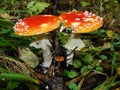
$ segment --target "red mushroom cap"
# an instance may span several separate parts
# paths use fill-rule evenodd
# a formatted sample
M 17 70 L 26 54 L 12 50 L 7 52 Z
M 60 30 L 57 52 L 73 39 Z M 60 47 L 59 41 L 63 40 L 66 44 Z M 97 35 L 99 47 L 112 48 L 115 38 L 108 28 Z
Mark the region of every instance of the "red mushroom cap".
M 103 20 L 100 16 L 96 16 L 95 14 L 90 13 L 86 11 L 84 12 L 70 12 L 61 14 L 59 17 L 61 20 L 61 21 L 65 23 L 65 27 L 69 27 L 73 28 L 74 32 L 73 30 L 73 33 L 87 33 L 95 30 L 99 28 L 103 25 Z
M 15 31 L 15 33 L 19 35 L 26 36 L 36 35 L 48 32 L 53 30 L 59 27 L 59 18 L 55 16 L 51 15 L 39 15 L 37 16 L 33 16 L 26 18 L 22 20 L 19 20 L 14 27 Z
M 56 61 L 60 61 L 58 62 L 64 61 L 65 58 L 62 56 L 55 56 L 54 59 Z

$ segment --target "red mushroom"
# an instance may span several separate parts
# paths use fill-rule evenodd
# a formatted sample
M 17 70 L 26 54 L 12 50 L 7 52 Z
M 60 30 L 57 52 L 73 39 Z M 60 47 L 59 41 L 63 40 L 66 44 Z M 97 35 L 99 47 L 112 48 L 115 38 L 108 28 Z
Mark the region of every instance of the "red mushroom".
M 62 23 L 63 21 L 63 26 L 60 31 L 63 31 L 65 27 L 66 28 L 71 28 L 72 32 L 71 30 L 72 33 L 71 36 L 68 41 L 64 46 L 64 47 L 68 49 L 68 53 L 67 51 L 68 54 L 71 50 L 76 49 L 74 50 L 79 50 L 85 46 L 85 45 L 80 38 L 81 37 L 74 37 L 74 33 L 86 33 L 96 30 L 102 26 L 103 24 L 103 18 L 99 16 L 97 16 L 94 14 L 90 13 L 87 11 L 83 12 L 69 12 L 61 14 L 59 17 L 61 21 Z M 71 62 L 72 61 L 72 56 L 73 58 L 74 53 L 72 53 L 70 58 L 71 58 L 70 60 L 68 56 L 67 59 L 68 57 L 68 62 Z
M 73 39 L 74 35 L 74 33 L 86 33 L 96 30 L 102 26 L 103 24 L 103 18 L 99 16 L 97 16 L 94 14 L 90 13 L 87 11 L 83 12 L 70 12 L 61 14 L 59 17 L 61 21 L 61 22 L 65 23 L 63 24 L 63 28 L 67 28 L 69 27 L 73 29 L 71 29 L 73 34 L 72 35 L 70 39 L 69 39 L 67 44 L 64 46 L 71 49 L 74 49 L 76 47 L 78 48 L 75 50 L 80 50 L 82 45 L 82 47 L 84 47 L 83 43 L 79 40 L 81 39 Z M 64 29 L 59 30 L 61 31 Z M 81 43 L 83 44 L 80 44 Z
M 52 31 L 59 27 L 59 18 L 55 16 L 51 15 L 39 15 L 37 16 L 33 16 L 26 18 L 22 20 L 19 20 L 14 27 L 15 33 L 19 35 L 26 36 L 36 35 L 49 32 L 50 31 Z
M 103 20 L 100 16 L 96 16 L 95 14 L 90 13 L 87 11 L 83 12 L 70 12 L 61 14 L 59 17 L 61 20 L 61 21 L 65 23 L 64 25 L 65 27 L 69 27 L 73 28 L 73 31 L 71 32 L 76 33 L 86 33 L 96 30 L 102 26 L 103 24 Z
M 60 21 L 58 17 L 57 16 L 49 15 L 39 15 L 37 16 L 32 16 L 18 21 L 14 27 L 15 34 L 17 34 L 23 36 L 29 36 L 41 34 L 49 32 L 54 30 L 59 27 L 59 21 Z M 51 52 L 50 51 L 50 47 L 51 45 L 49 41 L 48 42 L 48 38 L 47 40 L 43 34 L 41 37 L 40 35 L 40 39 L 42 40 L 36 42 L 37 44 L 34 45 L 39 45 L 39 49 L 40 48 L 42 48 L 43 52 L 43 55 L 44 61 L 42 65 L 46 67 L 48 67 L 50 64 L 52 60 Z M 31 46 L 33 45 L 31 44 L 30 44 Z M 39 42 L 39 44 L 37 43 Z

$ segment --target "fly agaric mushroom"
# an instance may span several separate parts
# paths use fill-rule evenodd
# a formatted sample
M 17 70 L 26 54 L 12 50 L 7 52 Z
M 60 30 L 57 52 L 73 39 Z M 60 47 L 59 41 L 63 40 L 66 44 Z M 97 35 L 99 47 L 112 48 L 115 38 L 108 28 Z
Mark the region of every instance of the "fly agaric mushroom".
M 69 52 L 67 53 L 71 52 L 69 50 L 73 50 L 76 46 L 77 48 L 74 50 L 79 50 L 85 46 L 85 45 L 79 37 L 79 39 L 74 36 L 74 33 L 86 33 L 91 32 L 98 29 L 99 28 L 103 25 L 103 18 L 99 16 L 97 16 L 94 14 L 90 13 L 87 11 L 83 12 L 70 12 L 61 14 L 59 17 L 61 21 L 62 23 L 63 21 L 63 26 L 60 31 L 63 31 L 65 27 L 66 28 L 71 28 L 72 31 L 70 32 L 72 33 L 71 36 L 68 41 L 64 46 L 66 48 L 67 48 Z M 68 62 L 70 61 L 70 62 L 73 60 L 69 59 Z M 73 52 L 72 55 L 73 57 Z
M 22 20 L 19 20 L 14 27 L 15 33 L 16 34 L 23 36 L 29 36 L 41 34 L 49 32 L 54 30 L 59 27 L 59 18 L 55 16 L 51 15 L 39 15 L 37 16 L 33 16 L 26 18 Z M 43 56 L 44 60 L 43 65 L 44 63 L 44 62 L 48 62 L 52 61 L 52 58 L 50 50 L 50 41 L 48 44 L 48 40 L 44 38 L 40 37 L 42 38 L 40 42 L 39 40 L 41 46 L 39 47 L 43 49 Z M 48 57 L 47 59 L 48 56 L 50 60 L 51 58 L 51 60 L 48 61 Z M 31 44 L 32 47 L 33 45 L 35 43 Z
M 71 44 L 75 43 L 75 40 L 76 40 L 77 45 L 83 42 L 80 41 L 80 38 L 78 43 L 78 39 L 74 39 L 73 40 L 74 34 L 74 33 L 82 33 L 86 33 L 96 30 L 102 26 L 103 24 L 103 20 L 100 16 L 96 16 L 95 14 L 90 13 L 87 11 L 84 12 L 70 12 L 61 14 L 59 17 L 64 24 L 62 28 L 70 28 L 68 27 L 72 28 L 71 30 L 73 31 L 71 31 L 73 34 L 72 33 L 71 37 L 68 41 L 68 43 L 64 46 L 71 49 L 73 49 L 76 47 L 76 46 L 72 48 L 71 48 Z M 75 50 L 79 50 L 79 48 L 81 49 L 81 47 L 78 46 L 78 48 Z M 63 29 L 59 30 L 62 31 L 63 31 Z M 82 47 L 84 46 L 83 44 Z

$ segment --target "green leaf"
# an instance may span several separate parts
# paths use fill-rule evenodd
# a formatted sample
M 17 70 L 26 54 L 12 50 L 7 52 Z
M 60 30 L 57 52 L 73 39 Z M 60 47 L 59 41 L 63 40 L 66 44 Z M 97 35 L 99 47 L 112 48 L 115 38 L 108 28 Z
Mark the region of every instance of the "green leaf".
M 88 6 L 89 4 L 90 6 L 90 3 L 85 1 L 80 1 L 81 5 L 84 7 Z
M 4 27 L 11 28 L 14 26 L 14 23 L 11 22 L 4 19 L 0 19 L 0 26 Z
M 83 65 L 82 64 L 80 60 L 74 60 L 73 62 L 73 66 L 76 68 L 79 68 Z
M 84 62 L 88 64 L 91 64 L 93 61 L 93 56 L 91 54 L 87 54 L 84 58 Z
M 112 58 L 112 69 L 111 74 L 112 76 L 115 68 L 115 64 L 117 59 L 118 53 L 116 52 L 114 52 Z
M 33 1 L 32 1 L 28 3 L 27 6 L 28 9 L 34 6 L 35 2 Z
M 3 67 L 1 65 L 0 68 L 0 72 L 3 73 L 9 73 L 9 71 Z
M 57 38 L 59 38 L 61 43 L 63 44 L 61 45 L 65 45 L 68 40 L 68 36 L 61 32 L 59 32 L 56 34 L 60 37 Z
M 88 71 L 89 69 L 89 67 L 88 66 L 84 66 L 81 68 L 81 72 L 83 75 L 83 73 Z
M 64 74 L 70 78 L 73 78 L 77 76 L 77 73 L 74 71 L 72 71 L 64 70 Z
M 66 74 L 66 77 L 69 71 L 65 69 L 64 69 L 63 73 L 64 73 L 65 76 Z
M 96 71 L 103 72 L 103 68 L 99 66 L 97 66 L 96 69 Z
M 104 60 L 108 59 L 108 57 L 104 55 L 102 55 L 98 56 L 103 60 Z
M 44 2 L 31 1 L 31 2 L 27 4 L 27 7 L 29 11 L 30 15 L 36 15 L 40 13 L 47 7 L 51 4 Z
M 107 30 L 106 33 L 107 37 L 110 39 L 114 38 L 115 35 L 113 31 L 111 30 Z
M 70 90 L 78 90 L 77 84 L 72 82 L 71 84 L 70 82 L 68 86 Z
M 49 6 L 49 4 L 44 2 L 39 2 L 41 3 L 36 3 L 35 6 L 39 11 L 40 12 L 42 12 L 45 8 Z
M 11 80 L 11 82 L 10 80 L 7 84 L 7 89 L 9 90 L 13 90 L 11 89 L 17 88 L 20 83 L 21 82 Z
M 73 78 L 77 76 L 77 73 L 74 71 L 69 71 L 68 73 L 68 77 L 71 78 Z

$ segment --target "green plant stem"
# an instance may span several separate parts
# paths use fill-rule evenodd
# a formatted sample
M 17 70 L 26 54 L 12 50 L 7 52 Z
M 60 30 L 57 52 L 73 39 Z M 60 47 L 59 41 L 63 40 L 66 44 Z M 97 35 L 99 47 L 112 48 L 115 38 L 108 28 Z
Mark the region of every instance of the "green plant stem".
M 88 71 L 82 74 L 84 75 L 81 76 L 82 78 L 79 83 L 78 86 L 78 90 L 80 90 L 81 87 L 84 81 L 86 76 L 92 71 L 90 70 Z
M 3 79 L 8 80 L 12 80 L 25 81 L 33 83 L 40 84 L 39 80 L 35 79 L 31 77 L 20 74 L 12 73 L 7 73 L 3 74 L 0 74 L 0 78 Z
M 111 74 L 112 76 L 115 68 L 115 64 L 117 57 L 118 53 L 116 52 L 113 53 L 112 62 L 112 69 Z

